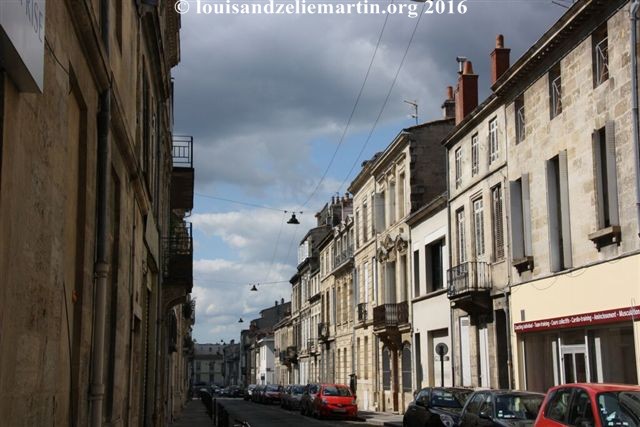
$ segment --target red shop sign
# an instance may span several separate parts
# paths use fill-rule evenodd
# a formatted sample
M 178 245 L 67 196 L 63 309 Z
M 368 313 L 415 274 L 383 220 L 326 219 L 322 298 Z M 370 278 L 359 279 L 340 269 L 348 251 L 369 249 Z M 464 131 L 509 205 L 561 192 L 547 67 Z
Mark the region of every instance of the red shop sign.
M 629 307 L 579 314 L 565 316 L 531 321 L 519 322 L 514 324 L 514 329 L 516 333 L 522 333 L 547 330 L 581 327 L 595 325 L 620 322 L 623 321 L 640 320 L 640 306 Z

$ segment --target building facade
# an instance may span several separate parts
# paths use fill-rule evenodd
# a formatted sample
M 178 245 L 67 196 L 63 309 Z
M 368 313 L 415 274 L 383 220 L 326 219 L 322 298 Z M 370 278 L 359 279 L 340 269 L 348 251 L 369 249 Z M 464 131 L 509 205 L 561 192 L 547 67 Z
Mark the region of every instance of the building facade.
M 185 215 L 193 206 L 192 139 L 173 136 L 173 85 L 170 72 L 180 59 L 180 18 L 170 2 L 115 2 L 94 0 L 47 2 L 35 0 L 30 3 L 40 18 L 30 23 L 25 16 L 23 2 L 4 3 L 0 31 L 18 51 L 0 53 L 0 251 L 0 321 L 2 328 L 0 359 L 0 418 L 14 420 L 15 425 L 94 425 L 121 422 L 132 425 L 167 425 L 177 414 L 186 401 L 187 380 L 185 360 L 189 351 L 190 318 L 186 318 L 181 307 L 192 287 L 192 241 Z M 25 51 L 37 53 L 24 70 L 15 62 Z M 28 26 L 33 38 L 15 39 L 15 26 Z

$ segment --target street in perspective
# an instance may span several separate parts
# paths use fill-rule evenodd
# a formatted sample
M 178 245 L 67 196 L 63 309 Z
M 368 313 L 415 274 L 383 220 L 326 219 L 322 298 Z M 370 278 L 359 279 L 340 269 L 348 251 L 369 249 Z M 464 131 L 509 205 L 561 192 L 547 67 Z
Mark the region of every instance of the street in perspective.
M 640 223 L 639 0 L 0 0 L 0 425 L 10 427 L 254 427 L 287 426 L 494 427 L 640 427 Z

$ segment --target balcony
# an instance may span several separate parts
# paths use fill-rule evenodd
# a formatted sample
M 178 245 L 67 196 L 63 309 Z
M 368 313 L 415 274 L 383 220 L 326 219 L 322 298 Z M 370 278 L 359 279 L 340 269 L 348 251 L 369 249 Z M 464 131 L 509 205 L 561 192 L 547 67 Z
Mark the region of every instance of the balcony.
M 192 229 L 191 223 L 180 221 L 172 225 L 170 231 L 169 236 L 163 240 L 163 276 L 165 285 L 186 289 L 186 293 L 190 293 L 193 285 L 193 252 Z
M 357 306 L 357 321 L 363 323 L 367 321 L 368 315 L 368 310 L 367 303 L 359 303 Z
M 315 355 L 319 353 L 319 349 L 317 343 L 319 342 L 315 339 L 313 338 L 309 338 L 307 344 L 308 351 L 310 355 Z
M 330 338 L 330 332 L 329 323 L 327 322 L 323 322 L 318 324 L 318 333 L 319 341 L 323 342 L 327 342 Z
M 285 365 L 289 365 L 297 363 L 298 355 L 297 347 L 295 346 L 288 346 L 286 350 L 287 351 L 281 352 L 284 353 L 283 358 L 283 362 Z
M 401 344 L 401 333 L 410 330 L 408 303 L 406 301 L 399 303 L 392 303 L 384 304 L 374 307 L 373 312 L 373 325 L 374 333 L 380 337 L 384 344 L 392 348 L 400 348 Z
M 459 308 L 471 314 L 477 313 L 480 314 L 491 310 L 492 308 L 490 293 L 492 286 L 490 267 L 486 262 L 465 262 L 454 267 L 448 270 L 448 296 L 454 307 Z
M 172 209 L 180 209 L 188 211 L 193 210 L 194 188 L 193 147 L 193 136 L 175 136 L 174 134 L 172 148 L 172 169 L 170 201 Z
M 334 255 L 333 262 L 334 270 L 337 270 L 348 263 L 353 261 L 353 247 L 349 246 L 346 250 L 339 252 Z

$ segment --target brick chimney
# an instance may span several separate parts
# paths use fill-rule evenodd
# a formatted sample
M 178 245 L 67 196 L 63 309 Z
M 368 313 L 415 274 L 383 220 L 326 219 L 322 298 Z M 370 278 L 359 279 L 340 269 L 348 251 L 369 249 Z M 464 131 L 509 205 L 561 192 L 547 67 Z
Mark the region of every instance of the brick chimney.
M 496 47 L 491 54 L 491 85 L 495 84 L 495 83 L 505 71 L 507 71 L 510 66 L 510 49 L 504 47 L 504 38 L 501 34 L 496 37 Z
M 478 75 L 474 74 L 471 61 L 464 61 L 462 72 L 459 74 L 455 100 L 455 111 L 456 109 L 455 119 L 456 125 L 460 123 L 466 116 L 478 106 Z
M 447 86 L 446 98 L 441 107 L 443 112 L 444 119 L 454 118 L 456 114 L 455 111 L 455 102 L 454 97 L 453 90 L 452 86 Z

